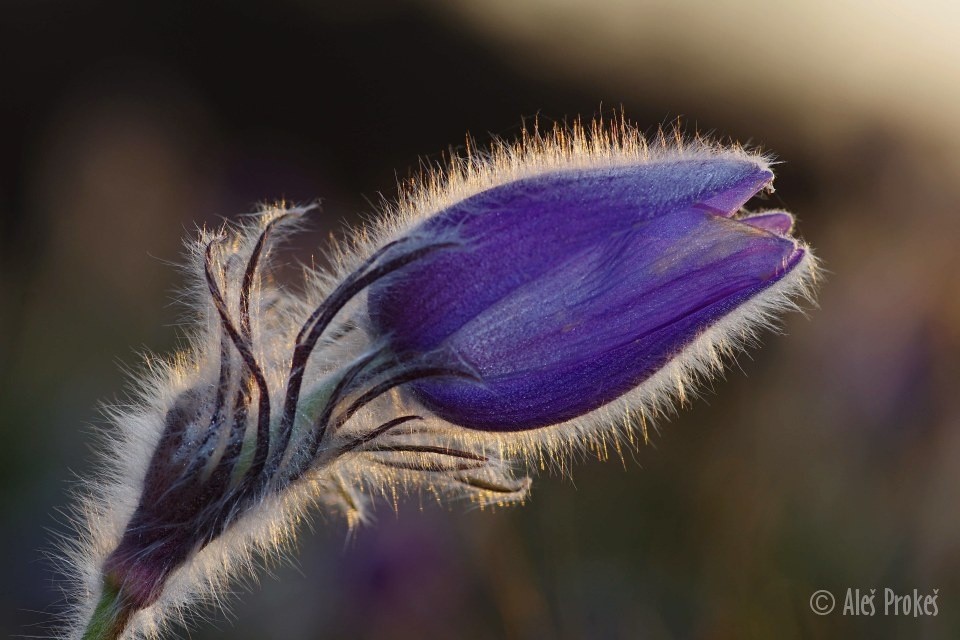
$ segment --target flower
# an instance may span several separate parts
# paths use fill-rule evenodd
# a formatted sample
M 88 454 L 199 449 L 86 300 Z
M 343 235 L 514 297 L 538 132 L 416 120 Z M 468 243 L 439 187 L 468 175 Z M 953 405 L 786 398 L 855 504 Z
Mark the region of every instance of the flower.
M 435 353 L 435 358 L 462 361 L 479 378 L 429 379 L 410 384 L 410 392 L 430 410 L 457 425 L 479 430 L 514 431 L 548 427 L 591 412 L 632 390 L 659 371 L 706 330 L 783 279 L 802 262 L 808 251 L 783 232 L 790 214 L 770 214 L 734 219 L 741 206 L 774 179 L 762 159 L 719 156 L 550 172 L 505 183 L 451 205 L 426 220 L 411 233 L 425 238 L 457 236 L 457 247 L 424 257 L 389 281 L 373 286 L 367 297 L 375 332 L 387 336 L 393 351 Z
M 111 413 L 116 427 L 103 476 L 91 481 L 78 512 L 79 539 L 68 551 L 79 581 L 75 623 L 66 636 L 94 640 L 153 634 L 198 598 L 212 599 L 239 574 L 252 572 L 255 557 L 287 547 L 311 507 L 342 511 L 351 525 L 368 518 L 371 500 L 380 495 L 395 500 L 399 489 L 428 489 L 439 497 L 468 497 L 480 504 L 508 504 L 526 499 L 532 481 L 521 473 L 524 462 L 563 461 L 572 447 L 617 445 L 701 377 L 719 368 L 721 355 L 741 345 L 797 296 L 808 295 L 817 267 L 809 248 L 792 236 L 793 216 L 783 211 L 748 214 L 741 207 L 774 179 L 765 157 L 702 142 L 649 144 L 624 122 L 608 128 L 557 129 L 553 135 L 526 134 L 517 146 L 501 145 L 484 157 L 471 154 L 405 191 L 398 205 L 339 249 L 331 270 L 308 271 L 303 293 L 282 289 L 270 275 L 270 258 L 278 239 L 293 231 L 311 208 L 270 208 L 246 225 L 227 225 L 190 243 L 196 328 L 186 351 L 166 361 L 151 360 L 140 382 L 140 402 Z

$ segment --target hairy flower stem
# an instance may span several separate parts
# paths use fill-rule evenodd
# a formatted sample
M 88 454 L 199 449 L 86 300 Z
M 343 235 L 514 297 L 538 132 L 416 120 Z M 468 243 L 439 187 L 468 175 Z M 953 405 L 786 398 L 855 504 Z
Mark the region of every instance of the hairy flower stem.
M 136 611 L 124 601 L 119 588 L 109 580 L 105 580 L 100 599 L 85 629 L 82 640 L 115 640 L 121 637 L 129 620 Z

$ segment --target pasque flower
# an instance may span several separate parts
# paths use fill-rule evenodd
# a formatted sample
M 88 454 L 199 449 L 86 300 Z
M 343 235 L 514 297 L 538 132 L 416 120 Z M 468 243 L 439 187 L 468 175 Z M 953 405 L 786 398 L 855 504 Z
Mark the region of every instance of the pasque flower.
M 816 264 L 808 247 L 790 235 L 794 218 L 784 211 L 749 214 L 742 208 L 756 193 L 771 189 L 773 174 L 765 157 L 700 141 L 649 144 L 629 125 L 534 132 L 479 157 L 472 153 L 406 190 L 398 205 L 339 249 L 330 271 L 308 271 L 303 293 L 288 293 L 271 278 L 269 259 L 279 237 L 294 230 L 309 208 L 269 208 L 247 225 L 202 232 L 191 253 L 197 327 L 188 350 L 167 361 L 151 360 L 141 381 L 140 404 L 112 414 L 117 428 L 103 477 L 90 482 L 78 516 L 81 537 L 69 551 L 77 569 L 81 595 L 67 636 L 89 640 L 156 635 L 163 621 L 197 598 L 210 597 L 260 556 L 290 543 L 297 523 L 311 506 L 344 512 L 351 524 L 367 519 L 372 498 L 406 489 L 428 489 L 440 497 L 468 497 L 482 504 L 516 502 L 526 498 L 531 481 L 517 473 L 526 462 L 563 461 L 573 448 L 619 446 L 691 385 L 720 366 L 720 356 L 744 343 L 797 295 L 808 295 Z
M 577 418 L 624 395 L 660 370 L 707 329 L 784 278 L 808 252 L 783 232 L 791 220 L 787 213 L 732 219 L 746 201 L 773 182 L 773 173 L 754 157 L 671 158 L 651 164 L 580 168 L 524 178 L 491 188 L 442 210 L 413 232 L 429 237 L 457 237 L 454 248 L 424 257 L 388 282 L 375 285 L 369 293 L 370 316 L 376 331 L 388 337 L 393 350 L 434 353 L 438 359 L 456 359 L 470 367 L 476 377 L 422 380 L 409 388 L 426 407 L 455 424 L 480 430 L 511 431 L 540 428 Z

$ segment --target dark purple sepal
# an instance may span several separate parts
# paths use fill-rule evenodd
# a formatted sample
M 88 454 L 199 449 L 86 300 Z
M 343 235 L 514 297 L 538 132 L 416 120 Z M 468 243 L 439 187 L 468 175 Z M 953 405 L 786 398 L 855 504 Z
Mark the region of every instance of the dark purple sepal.
M 149 464 L 138 504 L 117 546 L 104 562 L 103 573 L 106 582 L 117 588 L 125 606 L 138 610 L 152 605 L 161 595 L 168 578 L 194 554 L 220 535 L 237 516 L 240 509 L 253 495 L 256 488 L 243 483 L 231 486 L 231 473 L 236 459 L 222 458 L 213 465 L 212 472 L 207 473 L 209 454 L 187 435 L 198 423 L 215 432 L 223 426 L 228 417 L 217 412 L 211 415 L 204 391 L 189 390 L 181 394 L 165 417 L 163 432 Z M 236 416 L 244 420 L 246 412 L 241 410 Z

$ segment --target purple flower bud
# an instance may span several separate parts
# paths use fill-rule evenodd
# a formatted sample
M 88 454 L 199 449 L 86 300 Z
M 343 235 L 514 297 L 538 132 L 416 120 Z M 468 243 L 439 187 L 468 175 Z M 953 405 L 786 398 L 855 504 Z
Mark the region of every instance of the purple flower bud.
M 736 219 L 741 206 L 773 181 L 773 173 L 754 158 L 722 156 L 668 160 L 633 165 L 556 171 L 499 185 L 457 202 L 424 221 L 410 233 L 427 239 L 457 236 L 458 247 L 426 256 L 395 277 L 371 288 L 367 299 L 374 330 L 388 337 L 395 352 L 433 353 L 463 363 L 480 378 L 429 378 L 408 386 L 423 405 L 453 424 L 480 430 L 521 431 L 561 423 L 593 411 L 634 389 L 681 354 L 699 335 L 782 279 L 801 262 L 807 251 L 789 236 L 793 218 L 781 211 Z

